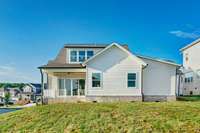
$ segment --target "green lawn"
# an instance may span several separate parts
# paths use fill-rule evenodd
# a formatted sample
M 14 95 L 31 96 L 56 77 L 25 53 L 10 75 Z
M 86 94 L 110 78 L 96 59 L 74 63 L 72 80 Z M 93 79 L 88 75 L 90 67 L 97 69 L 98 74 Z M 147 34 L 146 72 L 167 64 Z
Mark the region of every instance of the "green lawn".
M 178 100 L 181 101 L 200 101 L 200 96 L 198 95 L 194 96 L 180 96 L 176 99 Z
M 133 103 L 81 103 L 61 104 L 49 105 L 33 107 L 10 113 L 0 115 L 0 132 L 37 132 L 35 133 L 44 132 L 86 132 L 84 133 L 93 132 L 108 132 L 106 133 L 115 132 L 113 133 L 120 132 L 172 132 L 200 132 L 200 102 L 165 102 L 159 103 L 153 102 L 146 103 L 138 102 Z

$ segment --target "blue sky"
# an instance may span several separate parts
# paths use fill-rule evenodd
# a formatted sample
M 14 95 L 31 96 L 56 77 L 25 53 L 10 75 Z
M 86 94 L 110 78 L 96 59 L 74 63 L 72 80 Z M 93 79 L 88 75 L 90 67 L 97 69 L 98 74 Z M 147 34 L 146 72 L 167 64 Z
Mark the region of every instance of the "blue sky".
M 169 0 L 165 1 L 157 0 L 153 0 L 149 1 L 145 0 L 82 0 L 73 0 L 71 1 L 63 0 L 0 0 L 0 82 L 40 82 L 40 74 L 37 68 L 39 66 L 46 63 L 49 59 L 53 59 L 56 55 L 61 47 L 66 43 L 109 43 L 114 42 L 128 44 L 132 52 L 148 56 L 156 57 L 173 60 L 178 63 L 182 63 L 181 55 L 179 49 L 189 43 L 196 39 L 200 36 L 200 21 L 199 9 L 200 1 L 196 0 Z

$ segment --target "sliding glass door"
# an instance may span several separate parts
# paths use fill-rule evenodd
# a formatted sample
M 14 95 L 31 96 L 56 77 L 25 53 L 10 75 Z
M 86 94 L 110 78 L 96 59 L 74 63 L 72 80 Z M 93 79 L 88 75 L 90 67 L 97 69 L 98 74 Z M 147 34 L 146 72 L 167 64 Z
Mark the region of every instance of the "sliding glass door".
M 84 79 L 80 79 L 79 82 L 79 95 L 85 95 L 85 80 Z
M 69 79 L 65 79 L 65 86 L 66 94 L 67 96 L 71 96 L 71 80 Z
M 85 80 L 83 79 L 58 79 L 58 84 L 59 96 L 78 96 L 85 95 Z
M 77 96 L 79 91 L 78 89 L 79 87 L 79 80 L 75 79 L 73 79 L 72 82 L 72 84 L 73 96 Z

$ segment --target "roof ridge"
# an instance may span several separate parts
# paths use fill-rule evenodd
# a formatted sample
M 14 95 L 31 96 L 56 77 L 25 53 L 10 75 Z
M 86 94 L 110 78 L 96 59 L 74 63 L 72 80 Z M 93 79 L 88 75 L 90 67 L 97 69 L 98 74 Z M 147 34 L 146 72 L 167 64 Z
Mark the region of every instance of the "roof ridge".
M 140 58 L 144 58 L 156 61 L 170 64 L 175 65 L 176 65 L 180 66 L 181 65 L 172 60 L 159 58 L 157 57 L 145 56 L 137 54 L 135 55 Z

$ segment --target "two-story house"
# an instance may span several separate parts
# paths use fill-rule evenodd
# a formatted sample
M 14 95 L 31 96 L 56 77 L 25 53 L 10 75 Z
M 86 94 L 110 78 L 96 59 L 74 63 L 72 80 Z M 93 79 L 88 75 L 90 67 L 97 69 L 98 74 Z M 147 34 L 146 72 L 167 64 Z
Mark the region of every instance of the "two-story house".
M 183 58 L 183 65 L 182 72 L 183 74 L 181 79 L 180 90 L 180 95 L 200 95 L 200 39 L 197 39 L 197 40 L 188 45 L 184 47 L 180 50 L 182 52 Z
M 99 102 L 106 101 L 163 101 L 175 100 L 175 93 L 177 84 L 177 80 L 176 73 L 180 65 L 169 61 L 140 56 L 135 55 L 130 52 L 127 45 L 120 45 L 116 43 L 113 43 L 109 45 L 83 44 L 68 44 L 63 47 L 56 58 L 45 65 L 38 67 L 41 71 L 42 78 L 43 97 L 45 101 L 49 103 L 56 102 L 81 101 L 95 101 Z

